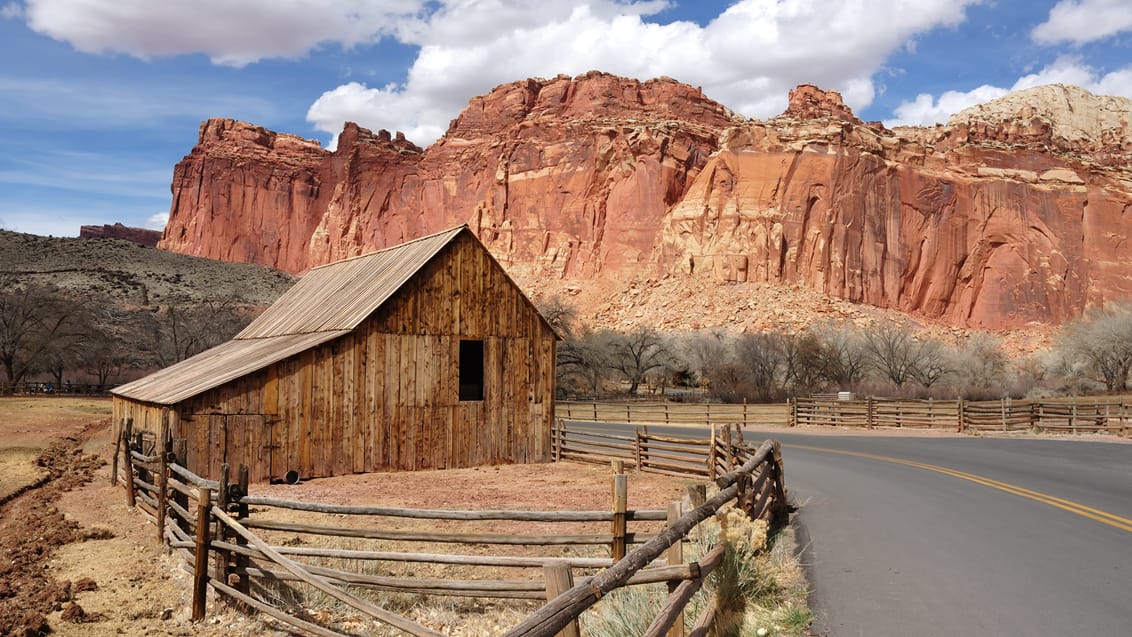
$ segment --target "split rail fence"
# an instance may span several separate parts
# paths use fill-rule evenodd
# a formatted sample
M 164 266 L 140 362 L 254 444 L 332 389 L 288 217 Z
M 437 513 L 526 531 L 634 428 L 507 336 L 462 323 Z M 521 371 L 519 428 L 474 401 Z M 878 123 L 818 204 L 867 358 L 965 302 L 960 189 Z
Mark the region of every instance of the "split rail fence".
M 943 429 L 955 431 L 1033 431 L 1069 433 L 1108 433 L 1123 436 L 1132 435 L 1132 399 L 1126 396 L 1052 399 L 1040 401 L 1005 399 L 991 401 L 890 399 L 873 397 L 846 400 L 831 396 L 797 397 L 786 403 L 768 404 L 673 403 L 669 402 L 595 402 L 561 401 L 556 406 L 556 417 L 573 424 L 591 422 L 639 425 L 646 431 L 649 425 L 702 425 L 708 423 L 720 426 L 789 427 L 802 425 L 867 428 L 900 428 Z M 666 444 L 661 437 L 653 437 L 658 444 Z
M 634 427 L 633 434 L 610 434 L 606 428 L 587 427 L 579 421 L 568 426 L 563 419 L 558 419 L 552 432 L 551 451 L 555 461 L 566 460 L 603 463 L 618 461 L 639 471 L 677 476 L 695 476 L 711 480 L 738 467 L 748 448 L 740 424 L 709 427 L 709 438 L 691 439 L 655 435 L 645 426 Z
M 555 417 L 569 421 L 585 421 L 653 425 L 702 425 L 706 423 L 713 423 L 721 425 L 734 424 L 757 426 L 786 426 L 790 419 L 790 405 L 782 403 L 770 404 L 684 403 L 641 401 L 602 402 L 556 401 Z
M 1132 431 L 1132 404 L 1124 397 L 1037 401 L 1004 399 L 996 401 L 934 400 L 898 400 L 875 398 L 856 400 L 816 397 L 799 397 L 790 402 L 790 426 L 808 425 L 868 428 L 902 428 L 947 429 L 955 431 L 1041 431 L 1079 433 L 1109 433 L 1127 437 Z
M 702 487 L 690 490 L 690 504 L 672 503 L 664 510 L 627 510 L 628 476 L 620 470 L 627 462 L 575 448 L 568 455 L 611 463 L 614 468 L 611 508 L 605 511 L 468 511 L 323 504 L 252 496 L 245 466 L 232 482 L 225 464 L 219 480 L 205 480 L 181 466 L 186 443 L 161 434 L 133 433 L 127 420 L 119 438 L 111 480 L 124 482 L 128 503 L 154 522 L 158 541 L 184 558 L 185 570 L 193 575 L 192 617 L 204 619 L 208 587 L 221 597 L 266 614 L 306 635 L 341 635 L 338 629 L 266 601 L 281 598 L 296 586 L 317 590 L 371 619 L 415 636 L 442 634 L 387 609 L 355 589 L 436 596 L 547 600 L 540 608 L 506 633 L 507 637 L 578 635 L 578 617 L 603 596 L 621 587 L 666 582 L 671 593 L 646 635 L 684 635 L 684 607 L 724 556 L 721 543 L 686 564 L 682 553 L 690 532 L 730 502 L 754 518 L 783 523 L 787 505 L 779 444 L 768 440 L 755 450 L 727 431 L 700 456 L 711 468 L 679 475 L 712 476 L 719 491 L 709 498 Z M 688 635 L 707 635 L 716 609 L 709 604 Z M 451 567 L 487 574 L 478 580 L 443 577 L 443 569 Z M 410 548 L 457 545 L 459 552 L 423 552 Z M 558 441 L 572 439 L 574 433 L 560 424 L 555 430 Z M 527 573 L 527 578 L 498 577 L 498 573 Z M 346 539 L 356 543 L 353 547 L 327 546 Z M 563 532 L 547 533 L 545 528 L 564 528 Z M 688 445 L 703 450 L 702 440 Z M 530 532 L 502 532 L 524 527 Z M 663 443 L 646 437 L 649 446 Z M 659 469 L 646 462 L 644 471 Z M 387 526 L 370 526 L 377 519 Z M 403 575 L 390 575 L 400 566 Z M 677 446 L 674 438 L 662 444 Z

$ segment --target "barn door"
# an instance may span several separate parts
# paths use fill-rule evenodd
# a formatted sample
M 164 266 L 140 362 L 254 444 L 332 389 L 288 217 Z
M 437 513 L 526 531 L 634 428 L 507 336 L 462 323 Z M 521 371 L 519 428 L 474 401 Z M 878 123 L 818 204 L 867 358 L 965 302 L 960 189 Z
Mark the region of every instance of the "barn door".
M 240 464 L 249 466 L 251 482 L 257 482 L 283 477 L 276 476 L 273 465 L 274 451 L 278 446 L 273 434 L 274 419 L 260 415 L 242 415 L 230 414 L 225 416 L 225 436 L 224 461 L 229 465 L 234 476 Z

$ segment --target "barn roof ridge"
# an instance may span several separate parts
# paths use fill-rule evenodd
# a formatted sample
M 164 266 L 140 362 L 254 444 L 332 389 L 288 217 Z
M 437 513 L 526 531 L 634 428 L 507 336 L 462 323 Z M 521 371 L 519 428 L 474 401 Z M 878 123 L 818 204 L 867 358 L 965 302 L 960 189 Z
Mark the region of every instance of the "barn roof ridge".
M 470 232 L 465 224 L 368 254 L 342 260 L 311 270 L 273 304 L 235 337 L 240 340 L 259 337 L 353 329 L 380 307 L 399 290 L 434 257 L 464 231 Z
M 452 233 L 453 237 L 458 234 L 461 229 L 471 229 L 466 223 L 427 235 L 408 240 L 399 244 L 383 248 L 370 252 L 349 257 L 332 262 L 312 267 L 308 271 L 308 273 L 313 271 L 340 265 L 340 264 L 348 262 L 372 257 L 381 253 L 400 249 L 415 243 L 434 239 L 442 235 Z

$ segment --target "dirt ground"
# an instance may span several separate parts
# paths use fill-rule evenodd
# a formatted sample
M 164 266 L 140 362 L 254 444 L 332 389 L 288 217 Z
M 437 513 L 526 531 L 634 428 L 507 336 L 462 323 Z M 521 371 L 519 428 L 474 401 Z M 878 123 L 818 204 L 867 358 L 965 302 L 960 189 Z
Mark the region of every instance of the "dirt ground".
M 108 400 L 61 398 L 0 398 L 0 494 L 11 491 L 0 507 L 0 635 L 205 635 L 282 635 L 267 624 L 229 609 L 210 596 L 206 621 L 196 625 L 190 621 L 190 579 L 175 556 L 166 555 L 158 541 L 156 528 L 137 512 L 127 509 L 124 489 L 108 484 L 112 453 Z M 458 509 L 607 509 L 610 497 L 609 467 L 558 462 L 550 465 L 524 465 L 413 473 L 373 474 L 308 481 L 297 485 L 253 485 L 251 494 L 326 502 Z M 629 508 L 660 508 L 682 496 L 689 481 L 637 473 L 630 478 Z

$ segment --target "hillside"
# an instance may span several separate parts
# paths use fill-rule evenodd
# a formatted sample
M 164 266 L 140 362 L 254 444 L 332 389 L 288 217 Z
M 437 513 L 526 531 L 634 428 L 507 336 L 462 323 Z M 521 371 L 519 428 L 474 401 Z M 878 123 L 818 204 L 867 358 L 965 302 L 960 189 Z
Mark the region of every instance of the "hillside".
M 473 99 L 440 140 L 425 150 L 398 135 L 347 124 L 333 152 L 307 140 L 228 119 L 203 122 L 198 143 L 174 170 L 172 213 L 160 246 L 168 250 L 226 260 L 265 263 L 294 273 L 466 222 L 531 296 L 564 295 L 574 300 L 583 318 L 614 327 L 644 324 L 667 329 L 797 327 L 822 316 L 892 311 L 940 326 L 1002 330 L 1061 324 L 1109 301 L 1132 298 L 1132 257 L 1123 248 L 1132 201 L 1132 101 L 1094 96 L 1074 87 L 1048 87 L 1017 93 L 959 114 L 945 127 L 890 129 L 858 119 L 835 92 L 804 85 L 792 92 L 787 112 L 768 120 L 745 120 L 687 85 L 665 78 L 645 82 L 594 72 L 582 76 L 516 81 Z
M 239 298 L 250 305 L 267 306 L 293 284 L 293 276 L 262 265 L 226 262 L 146 248 L 129 241 L 112 239 L 52 238 L 0 230 L 0 276 L 10 276 L 20 281 L 50 284 L 82 296 L 107 295 L 127 306 L 157 305 L 171 300 L 195 302 Z

